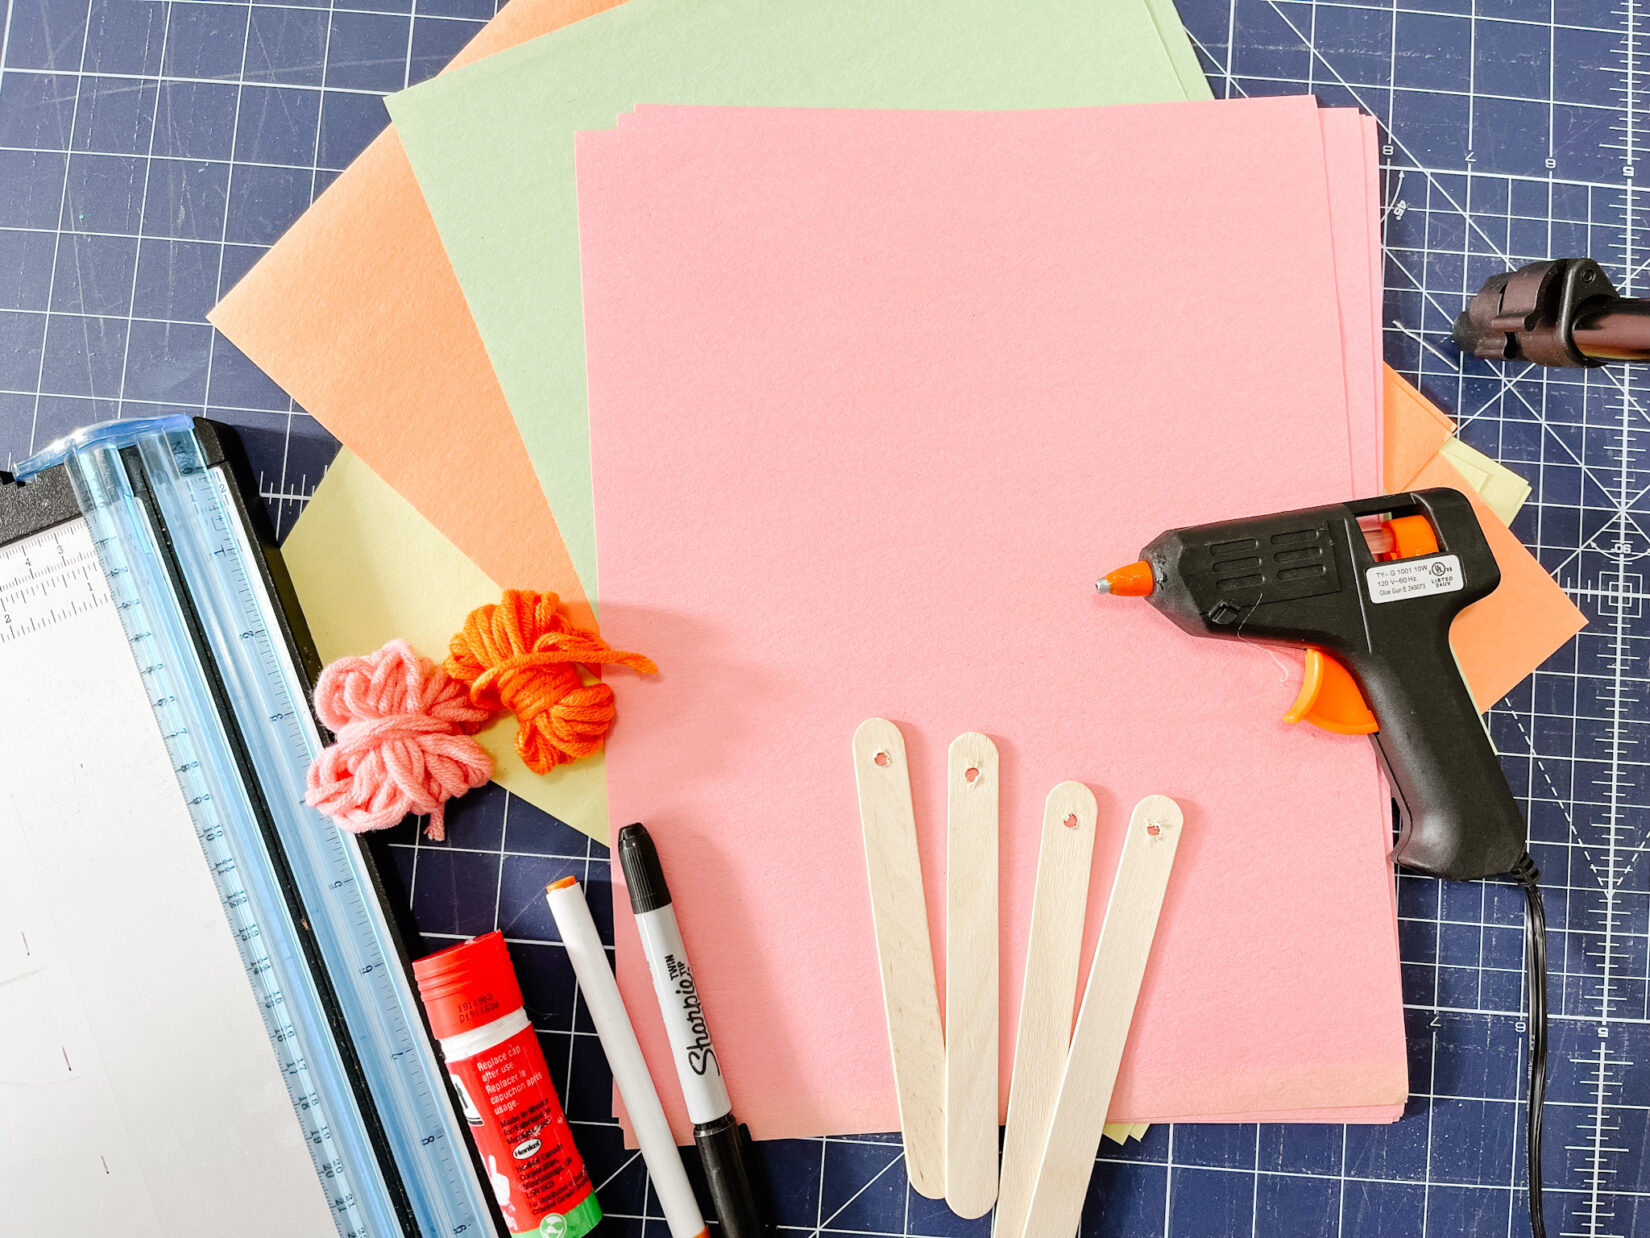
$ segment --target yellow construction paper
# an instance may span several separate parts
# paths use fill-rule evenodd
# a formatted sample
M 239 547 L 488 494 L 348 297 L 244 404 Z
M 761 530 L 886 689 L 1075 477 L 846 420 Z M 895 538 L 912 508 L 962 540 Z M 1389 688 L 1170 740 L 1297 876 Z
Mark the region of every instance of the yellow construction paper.
M 1150 1123 L 1108 1123 L 1103 1126 L 1103 1134 L 1105 1138 L 1120 1145 L 1131 1139 L 1138 1141 L 1150 1128 Z
M 1455 438 L 1450 438 L 1438 451 L 1467 481 L 1502 522 L 1509 525 L 1531 493 L 1531 485 L 1517 474 L 1500 463 Z
M 349 451 L 341 451 L 281 550 L 322 660 L 368 653 L 399 636 L 433 661 L 445 658 L 450 640 L 473 608 L 498 599 L 503 591 L 393 489 Z M 476 737 L 495 762 L 494 781 L 521 798 L 604 844 L 608 841 L 607 795 L 604 758 L 601 754 L 561 766 L 544 776 L 531 772 L 513 748 L 517 721 L 507 713 Z M 513 587 L 532 588 L 534 581 L 512 581 Z

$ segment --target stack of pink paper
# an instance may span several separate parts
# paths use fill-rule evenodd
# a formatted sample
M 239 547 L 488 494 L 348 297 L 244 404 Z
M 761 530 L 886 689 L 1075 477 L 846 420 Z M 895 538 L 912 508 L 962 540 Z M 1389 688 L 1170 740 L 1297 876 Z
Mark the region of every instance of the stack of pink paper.
M 1002 1087 L 1006 1096 L 1043 797 L 1061 779 L 1087 781 L 1102 801 L 1088 940 L 1092 949 L 1128 806 L 1147 793 L 1169 793 L 1186 808 L 1187 827 L 1111 1115 L 1114 1121 L 1393 1120 L 1408 1092 L 1385 800 L 1369 745 L 1280 723 L 1294 680 L 1274 652 L 1189 638 L 1145 606 L 1098 599 L 1091 582 L 1165 528 L 1346 498 L 1380 489 L 1376 157 L 1371 123 L 1302 98 L 1043 112 L 931 113 L 648 107 L 578 141 L 578 170 L 603 633 L 619 646 L 647 649 L 663 670 L 658 682 L 615 682 L 623 718 L 607 757 L 613 821 L 645 818 L 658 836 L 738 1109 L 758 1139 L 897 1128 L 848 744 L 861 719 L 895 719 L 908 741 L 934 944 L 943 951 L 944 749 L 955 734 L 984 730 L 1002 750 Z M 633 1010 L 653 1000 L 632 922 L 617 916 L 619 976 Z M 656 1022 L 638 1027 L 657 1078 L 673 1069 Z

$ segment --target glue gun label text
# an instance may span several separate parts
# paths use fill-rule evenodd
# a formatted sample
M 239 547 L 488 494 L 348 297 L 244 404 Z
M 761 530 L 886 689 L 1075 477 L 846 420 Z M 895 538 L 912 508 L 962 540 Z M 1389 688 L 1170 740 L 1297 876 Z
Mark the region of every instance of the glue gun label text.
M 1458 557 L 1454 555 L 1438 555 L 1423 558 L 1378 564 L 1366 570 L 1370 601 L 1379 604 L 1462 590 L 1464 582 Z

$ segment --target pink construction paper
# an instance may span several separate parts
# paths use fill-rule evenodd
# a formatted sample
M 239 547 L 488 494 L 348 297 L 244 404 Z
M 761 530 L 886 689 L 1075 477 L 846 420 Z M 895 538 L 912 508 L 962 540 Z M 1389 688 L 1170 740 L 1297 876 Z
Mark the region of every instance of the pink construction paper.
M 1372 353 L 1376 361 L 1376 371 L 1373 378 L 1377 456 L 1376 489 L 1384 489 L 1385 435 L 1384 399 L 1385 375 L 1382 318 L 1384 311 L 1384 254 L 1382 231 L 1384 217 L 1380 168 L 1381 145 L 1378 122 L 1370 115 L 1362 118 L 1365 144 L 1366 209 L 1370 232 L 1368 255 L 1371 269 L 1372 329 Z
M 1355 492 L 1361 497 L 1383 493 L 1382 429 L 1384 422 L 1384 375 L 1381 353 L 1379 270 L 1381 249 L 1377 210 L 1378 164 L 1374 147 L 1375 122 L 1354 108 L 1321 109 L 1328 193 L 1340 291 L 1342 340 Z M 1396 883 L 1391 888 L 1393 943 L 1397 950 Z
M 1381 469 L 1378 434 L 1382 413 L 1378 393 L 1379 357 L 1369 344 L 1378 332 L 1371 293 L 1371 221 L 1368 211 L 1368 159 L 1361 115 L 1355 108 L 1320 109 L 1327 192 L 1335 247 L 1348 428 L 1354 491 L 1359 497 L 1379 492 Z
M 1294 679 L 1275 652 L 1189 637 L 1141 602 L 1099 598 L 1091 582 L 1167 527 L 1345 498 L 1352 478 L 1337 283 L 1319 118 L 1310 99 L 993 114 L 687 109 L 579 138 L 579 183 L 604 634 L 658 656 L 658 681 L 615 685 L 623 718 L 607 752 L 614 820 L 644 819 L 655 832 L 735 1106 L 758 1138 L 893 1130 L 897 1125 L 850 759 L 852 730 L 869 715 L 897 720 L 907 737 L 938 975 L 943 976 L 944 750 L 962 730 L 984 730 L 1002 751 L 1002 1086 L 1006 1093 L 1043 796 L 1058 780 L 1080 778 L 1102 804 L 1087 938 L 1091 950 L 1129 807 L 1152 791 L 1175 796 L 1188 820 L 1111 1116 L 1120 1121 L 1317 1109 L 1392 1118 L 1408 1091 L 1384 801 L 1369 745 L 1280 723 Z M 616 916 L 619 979 L 656 1078 L 673 1074 L 632 920 Z M 690 1133 L 676 1089 L 663 1088 L 679 1137 Z

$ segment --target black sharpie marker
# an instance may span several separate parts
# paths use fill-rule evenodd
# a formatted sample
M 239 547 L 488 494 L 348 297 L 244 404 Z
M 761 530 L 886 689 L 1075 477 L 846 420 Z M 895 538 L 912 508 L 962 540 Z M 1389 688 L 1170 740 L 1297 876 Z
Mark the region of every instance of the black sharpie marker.
M 644 826 L 635 823 L 619 830 L 616 850 L 671 1044 L 674 1060 L 705 1171 L 715 1213 L 725 1238 L 758 1238 L 762 1233 L 744 1154 L 750 1137 L 734 1116 L 656 850 Z

